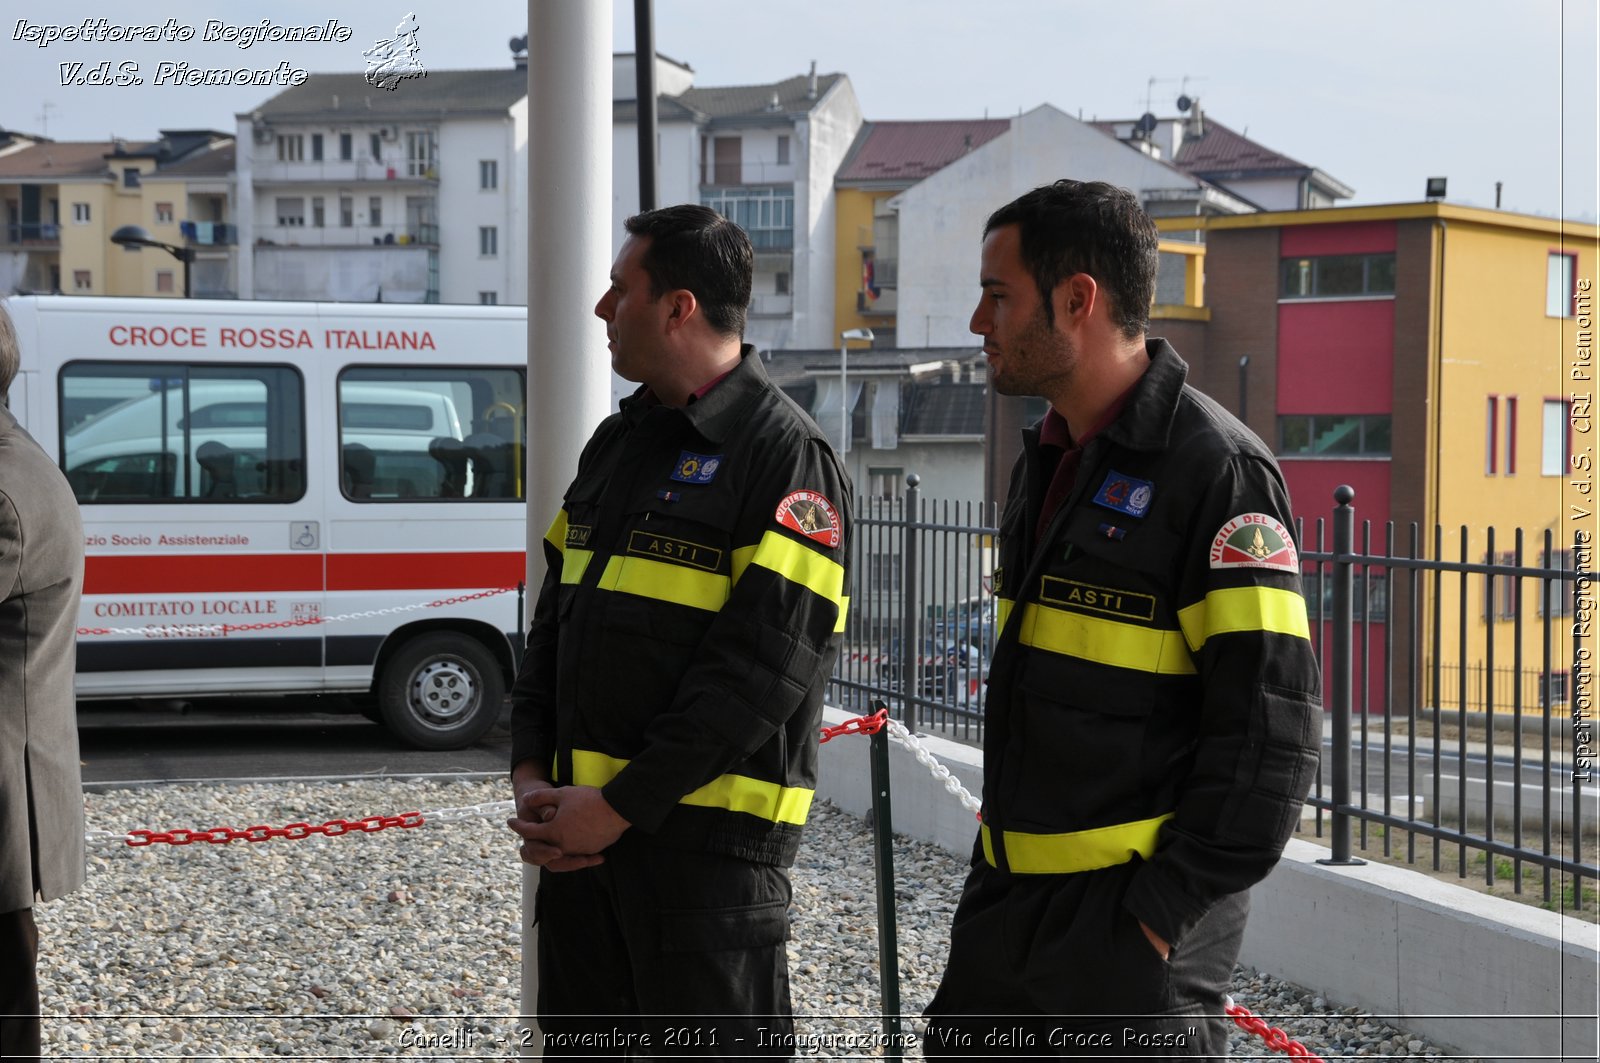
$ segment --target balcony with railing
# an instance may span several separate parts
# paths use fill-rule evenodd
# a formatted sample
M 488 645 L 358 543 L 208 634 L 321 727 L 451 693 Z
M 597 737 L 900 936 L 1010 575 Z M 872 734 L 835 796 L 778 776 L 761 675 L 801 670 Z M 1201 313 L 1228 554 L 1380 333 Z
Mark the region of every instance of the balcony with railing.
M 758 294 L 753 296 L 749 311 L 751 317 L 789 317 L 793 312 L 793 294 Z
M 17 247 L 56 248 L 60 246 L 60 225 L 55 223 L 35 222 L 8 223 L 4 228 L 6 245 Z
M 317 226 L 275 225 L 263 226 L 257 242 L 259 246 L 319 247 L 394 246 L 413 246 L 435 248 L 439 245 L 440 233 L 438 224 L 420 222 L 401 226 Z
M 256 161 L 254 165 L 254 181 L 259 184 L 300 184 L 398 182 L 438 184 L 437 162 L 428 165 L 414 164 L 399 155 L 393 159 L 376 160 L 368 158 L 350 160 L 296 161 Z

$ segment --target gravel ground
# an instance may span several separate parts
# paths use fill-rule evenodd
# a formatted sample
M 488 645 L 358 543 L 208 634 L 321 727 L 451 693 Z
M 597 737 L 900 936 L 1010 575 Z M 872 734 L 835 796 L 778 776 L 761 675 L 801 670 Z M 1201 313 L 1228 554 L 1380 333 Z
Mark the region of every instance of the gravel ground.
M 520 882 L 512 838 L 498 815 L 355 836 L 176 846 L 93 845 L 85 889 L 36 909 L 41 935 L 40 973 L 48 1055 L 70 1058 L 510 1058 L 517 1044 Z M 795 871 L 791 966 L 800 1040 L 835 1045 L 873 1037 L 878 993 L 870 833 L 858 819 L 820 804 Z M 367 781 L 164 787 L 89 795 L 89 828 L 116 831 L 306 822 L 476 805 L 505 797 L 501 781 Z M 941 849 L 901 839 L 896 851 L 903 1012 L 914 1017 L 932 995 L 947 953 L 946 933 L 964 872 L 963 863 Z M 1436 1057 L 1448 1052 L 1358 1011 L 1313 998 L 1296 987 L 1242 968 L 1235 971 L 1234 998 L 1323 1056 Z M 1282 1058 L 1236 1030 L 1231 1049 L 1236 1057 Z

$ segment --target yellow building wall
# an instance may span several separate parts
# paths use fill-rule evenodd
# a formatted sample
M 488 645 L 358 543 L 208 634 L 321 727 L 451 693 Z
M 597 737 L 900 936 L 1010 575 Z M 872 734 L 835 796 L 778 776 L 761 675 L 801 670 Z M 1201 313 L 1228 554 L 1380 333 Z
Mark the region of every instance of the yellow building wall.
M 1437 520 L 1442 529 L 1441 560 L 1473 564 L 1498 563 L 1544 568 L 1544 532 L 1551 531 L 1555 549 L 1570 548 L 1574 526 L 1566 506 L 1574 497 L 1566 476 L 1542 473 L 1544 402 L 1569 396 L 1567 374 L 1578 331 L 1578 318 L 1546 315 L 1547 260 L 1553 250 L 1577 254 L 1576 278 L 1596 279 L 1596 236 L 1593 227 L 1571 227 L 1565 244 L 1560 233 L 1455 221 L 1446 228 L 1439 373 L 1438 451 L 1433 463 L 1438 484 Z M 1466 664 L 1468 710 L 1512 712 L 1514 690 L 1520 690 L 1524 712 L 1538 712 L 1544 637 L 1540 580 L 1496 576 L 1492 591 L 1486 573 L 1446 574 L 1439 582 L 1441 645 L 1432 646 L 1432 609 L 1423 610 L 1423 660 L 1442 665 L 1437 702 L 1431 696 L 1431 669 L 1425 667 L 1425 701 L 1453 709 L 1461 703 L 1459 668 Z M 1551 619 L 1552 671 L 1567 671 L 1571 652 L 1571 618 L 1558 615 Z M 1495 472 L 1489 473 L 1489 396 L 1496 396 Z M 1507 465 L 1508 398 L 1515 398 L 1514 471 Z M 1574 452 L 1592 444 L 1591 438 L 1573 434 Z M 1425 529 L 1427 555 L 1435 555 L 1430 529 Z M 1395 351 L 1396 359 L 1422 356 L 1425 352 Z M 1396 483 L 1395 493 L 1423 487 Z M 1433 581 L 1429 578 L 1423 600 L 1432 599 Z M 1465 609 L 1465 645 L 1458 621 Z M 1522 535 L 1520 561 L 1516 557 L 1518 529 Z M 1396 417 L 1422 412 L 1396 410 Z
M 61 216 L 61 290 L 67 294 L 93 295 L 122 294 L 109 287 L 108 267 L 109 251 L 116 250 L 109 244 L 108 237 L 114 226 L 107 227 L 111 191 L 108 183 L 63 183 L 58 188 Z M 90 220 L 86 223 L 76 222 L 74 205 L 80 203 L 89 204 Z M 86 290 L 76 287 L 75 274 L 83 269 L 89 271 L 90 285 Z
M 867 190 L 844 188 L 836 191 L 835 275 L 836 283 L 834 325 L 833 333 L 836 339 L 840 332 L 854 328 L 895 328 L 895 319 L 892 315 L 876 314 L 863 314 L 857 310 L 857 295 L 862 289 L 862 248 L 873 245 L 873 216 L 876 203 L 897 193 L 892 190 Z

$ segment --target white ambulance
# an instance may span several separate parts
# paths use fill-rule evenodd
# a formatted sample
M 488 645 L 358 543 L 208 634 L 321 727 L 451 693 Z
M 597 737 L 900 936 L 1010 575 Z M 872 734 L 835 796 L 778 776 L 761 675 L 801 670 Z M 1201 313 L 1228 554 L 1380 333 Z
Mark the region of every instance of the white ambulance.
M 165 698 L 268 693 L 340 692 L 355 695 L 405 741 L 426 749 L 460 748 L 481 736 L 497 719 L 520 652 L 524 553 L 526 308 L 27 296 L 7 300 L 22 350 L 21 373 L 11 389 L 11 411 L 59 462 L 81 505 L 86 541 L 86 573 L 78 643 L 78 694 L 84 698 Z

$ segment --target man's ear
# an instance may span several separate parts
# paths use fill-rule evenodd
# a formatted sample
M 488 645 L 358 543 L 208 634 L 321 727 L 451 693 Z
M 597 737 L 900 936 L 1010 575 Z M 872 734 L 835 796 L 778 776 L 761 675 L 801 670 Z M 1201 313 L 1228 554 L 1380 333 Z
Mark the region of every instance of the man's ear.
M 1088 273 L 1077 272 L 1059 282 L 1053 294 L 1055 318 L 1059 321 L 1071 320 L 1080 324 L 1087 321 L 1099 301 L 1098 285 Z
M 698 317 L 698 301 L 693 292 L 687 289 L 679 289 L 669 293 L 665 300 L 668 306 L 666 326 L 669 333 L 684 326 Z

